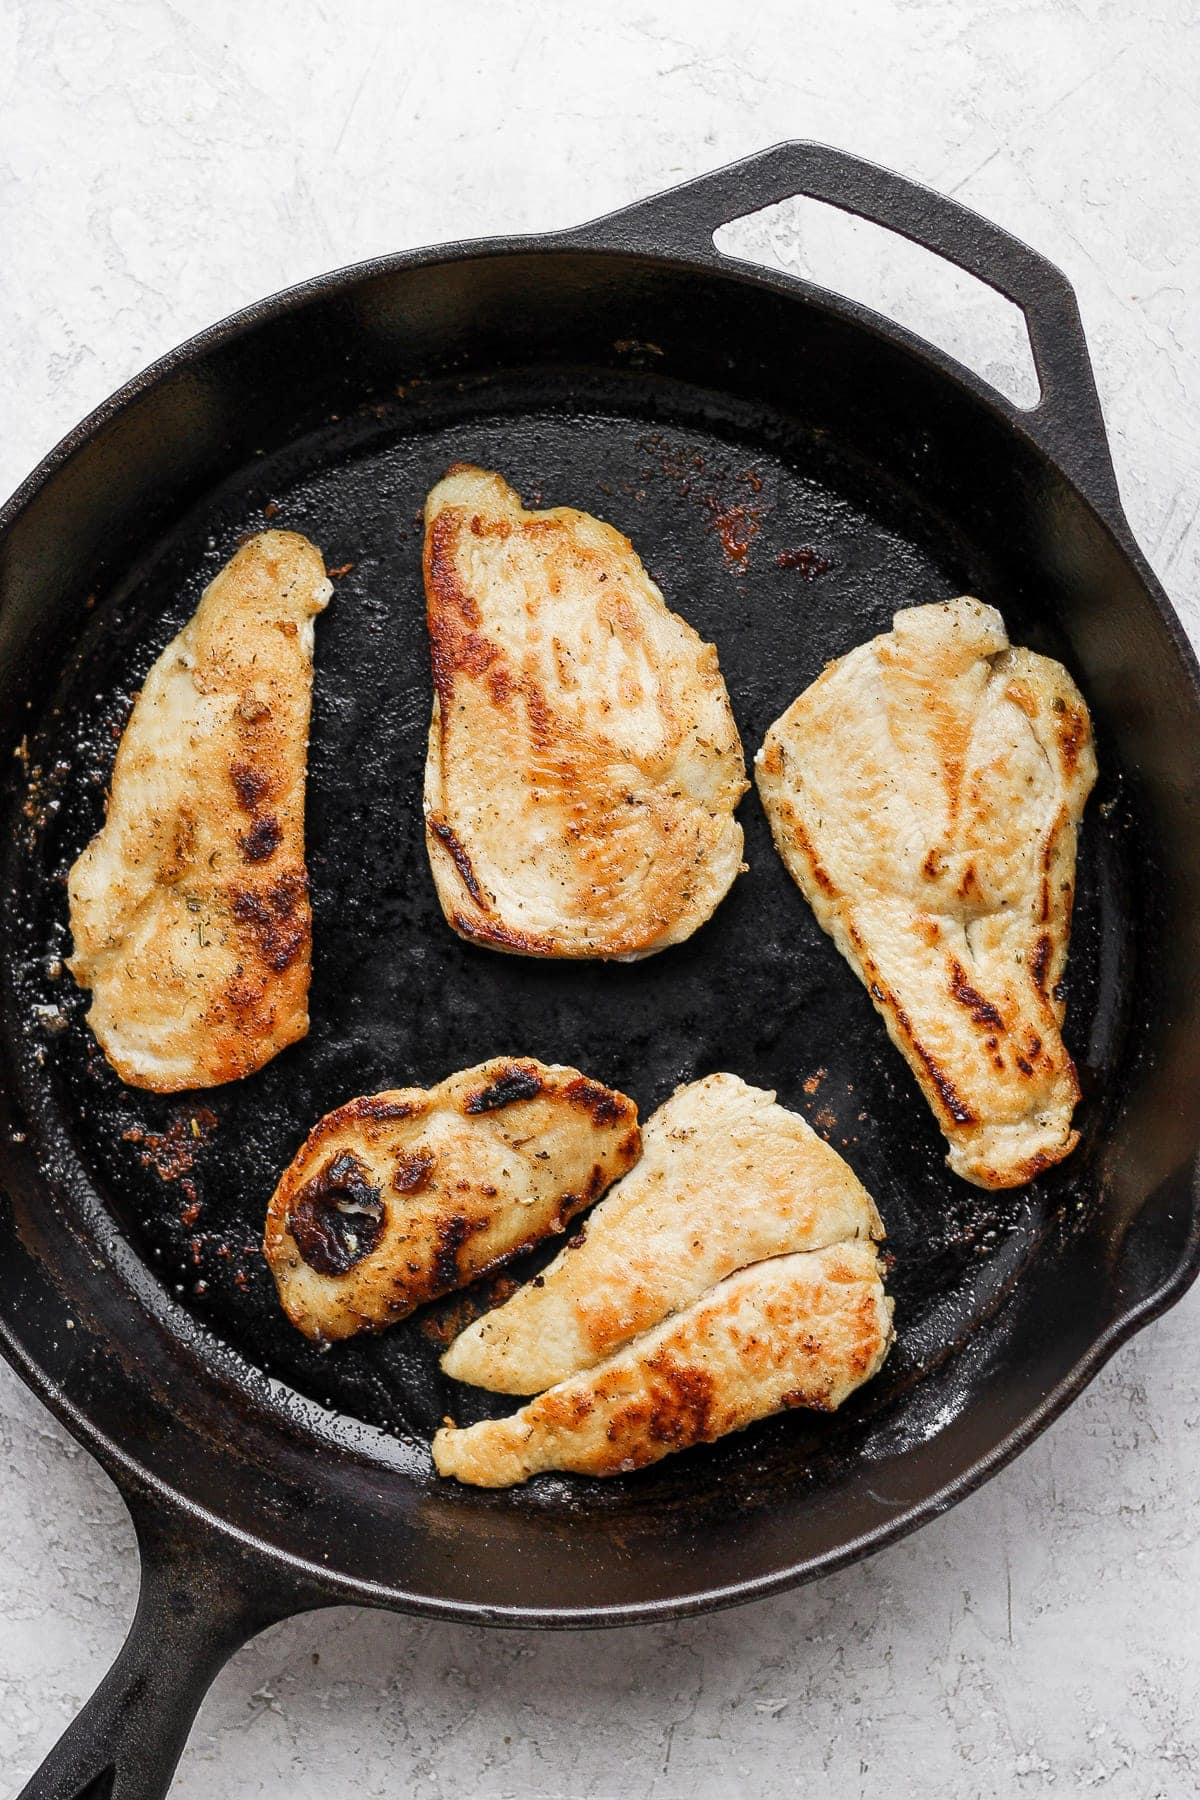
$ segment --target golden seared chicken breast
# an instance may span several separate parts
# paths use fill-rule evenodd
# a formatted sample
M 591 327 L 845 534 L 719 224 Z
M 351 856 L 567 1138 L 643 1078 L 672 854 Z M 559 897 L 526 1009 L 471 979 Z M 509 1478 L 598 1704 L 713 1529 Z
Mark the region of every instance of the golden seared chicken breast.
M 248 1075 L 307 1032 L 312 925 L 304 851 L 304 811 L 315 619 L 332 594 L 319 551 L 301 535 L 271 530 L 247 541 L 206 589 L 196 613 L 148 673 L 117 750 L 105 823 L 70 871 L 71 971 L 92 996 L 88 1020 L 107 1058 L 125 1082 L 160 1092 L 207 1087 Z
M 1071 1119 L 1079 1094 L 1076 1072 L 1061 1036 L 1078 824 L 1097 773 L 1088 710 L 1073 680 L 1058 662 L 1010 644 L 999 612 L 973 598 L 900 611 L 892 629 L 831 664 L 770 729 L 756 761 L 758 783 L 778 849 L 823 926 L 863 981 L 948 1137 L 950 1168 L 981 1187 L 1002 1188 L 1025 1182 L 1067 1155 L 1078 1140 Z
M 509 1418 L 438 1430 L 432 1447 L 437 1472 L 473 1485 L 496 1487 L 519 1483 L 541 1471 L 560 1470 L 604 1477 L 640 1468 L 676 1451 L 707 1443 L 783 1409 L 803 1406 L 832 1411 L 880 1368 L 890 1343 L 892 1305 L 884 1291 L 878 1255 L 870 1238 L 859 1238 L 812 1252 L 778 1256 L 739 1271 L 603 1362 L 550 1388 Z
M 529 513 L 499 474 L 456 464 L 427 499 L 424 568 L 435 691 L 425 779 L 426 843 L 445 918 L 461 936 L 503 951 L 547 957 L 634 959 L 686 939 L 710 916 L 740 871 L 743 836 L 733 812 L 747 784 L 741 746 L 714 648 L 668 608 L 628 540 L 601 520 L 567 507 Z
M 538 1278 L 466 1329 L 449 1348 L 441 1366 L 453 1378 L 504 1393 L 532 1394 L 593 1366 L 697 1299 L 734 1271 L 761 1259 L 885 1235 L 874 1203 L 843 1159 L 798 1116 L 775 1103 L 774 1095 L 721 1072 L 680 1088 L 645 1124 L 642 1158 L 587 1220 L 585 1227 Z
M 321 1119 L 283 1176 L 268 1207 L 264 1248 L 286 1314 L 303 1335 L 327 1342 L 382 1329 L 557 1231 L 631 1166 L 641 1150 L 634 1102 L 571 1069 L 530 1060 L 496 1059 L 450 1077 L 431 1089 L 403 1089 L 355 1099 Z

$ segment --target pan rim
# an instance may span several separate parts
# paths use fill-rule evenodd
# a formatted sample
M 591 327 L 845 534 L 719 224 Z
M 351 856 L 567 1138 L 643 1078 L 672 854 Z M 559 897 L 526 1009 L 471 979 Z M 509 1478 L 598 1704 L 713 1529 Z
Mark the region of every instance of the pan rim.
M 571 1607 L 519 1607 L 439 1598 L 364 1580 L 310 1562 L 211 1513 L 149 1470 L 90 1421 L 0 1316 L 0 1355 L 123 1488 L 141 1489 L 203 1524 L 217 1536 L 243 1544 L 333 1602 L 375 1605 L 433 1618 L 513 1628 L 577 1628 L 616 1627 L 687 1617 L 788 1590 L 853 1563 L 898 1540 L 977 1490 L 1052 1424 L 1123 1344 L 1180 1300 L 1200 1273 L 1200 1211 L 1176 1267 L 1158 1287 L 1114 1319 L 1021 1423 L 949 1481 L 887 1522 L 827 1554 L 793 1563 L 768 1574 L 642 1603 Z M 1165 629 L 1200 706 L 1200 661 L 1177 615 L 1121 517 L 1116 523 L 1072 479 L 1033 430 L 1038 408 L 1019 409 L 935 345 L 883 315 L 804 281 L 713 253 L 712 259 L 600 245 L 567 231 L 460 241 L 408 250 L 347 265 L 270 294 L 198 332 L 142 369 L 97 406 L 51 448 L 0 509 L 0 537 L 4 536 L 60 469 L 159 383 L 256 328 L 321 299 L 416 269 L 469 260 L 566 254 L 588 259 L 642 263 L 764 289 L 822 310 L 931 366 L 1051 465 L 1135 571 Z M 1193 1191 L 1197 1182 L 1197 1162 L 1189 1169 Z
M 828 1554 L 790 1564 L 771 1573 L 647 1602 L 529 1608 L 449 1599 L 373 1582 L 314 1562 L 239 1527 L 191 1499 L 151 1471 L 94 1424 L 24 1348 L 0 1316 L 0 1355 L 75 1438 L 95 1456 L 128 1502 L 133 1491 L 199 1525 L 213 1539 L 244 1548 L 319 1597 L 317 1604 L 358 1604 L 460 1624 L 469 1623 L 500 1629 L 581 1629 L 618 1628 L 692 1617 L 779 1595 L 846 1568 L 898 1542 L 970 1497 L 1040 1437 L 1065 1411 L 1125 1344 L 1179 1301 L 1200 1273 L 1200 1225 L 1193 1231 L 1188 1254 L 1168 1280 L 1112 1323 L 1031 1413 L 986 1453 L 974 1459 L 959 1474 L 879 1528 L 864 1532 Z
M 931 340 L 872 308 L 797 276 L 713 251 L 711 256 L 658 253 L 598 242 L 590 235 L 603 220 L 550 232 L 490 236 L 418 246 L 340 266 L 276 290 L 207 325 L 144 366 L 97 405 L 54 444 L 0 506 L 0 541 L 52 477 L 141 397 L 166 378 L 264 324 L 299 311 L 313 301 L 412 270 L 483 259 L 573 255 L 600 261 L 648 263 L 684 274 L 762 289 L 789 301 L 819 309 L 930 366 L 1005 429 L 1015 432 L 1029 451 L 1050 464 L 1122 556 L 1131 561 L 1171 639 L 1200 704 L 1200 656 L 1121 512 L 1115 521 L 1060 464 L 1034 430 L 1044 401 L 1027 408 L 1018 405 Z
M 1044 402 L 1022 408 L 929 339 L 872 308 L 799 277 L 713 251 L 711 256 L 660 253 L 598 242 L 590 235 L 603 220 L 549 232 L 490 236 L 418 246 L 340 266 L 269 293 L 200 329 L 140 369 L 96 406 L 54 444 L 0 506 L 0 542 L 54 474 L 163 379 L 198 362 L 205 355 L 316 300 L 412 270 L 483 259 L 573 255 L 600 261 L 646 263 L 685 274 L 754 287 L 827 313 L 931 367 L 1006 430 L 1015 431 L 1029 452 L 1049 463 L 1121 555 L 1131 561 L 1183 665 L 1200 705 L 1200 657 L 1121 511 L 1115 521 L 1059 463 L 1034 430 Z

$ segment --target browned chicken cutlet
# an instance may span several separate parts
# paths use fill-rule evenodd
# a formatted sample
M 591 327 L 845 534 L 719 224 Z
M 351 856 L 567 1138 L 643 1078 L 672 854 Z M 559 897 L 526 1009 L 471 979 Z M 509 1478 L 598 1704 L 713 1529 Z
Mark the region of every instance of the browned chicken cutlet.
M 622 1094 L 589 1079 L 573 1068 L 500 1058 L 454 1075 L 428 1090 L 410 1088 L 357 1098 L 322 1118 L 285 1172 L 270 1202 L 263 1245 L 285 1312 L 298 1331 L 315 1340 L 332 1341 L 387 1327 L 564 1227 L 634 1163 L 641 1151 L 636 1106 Z
M 312 924 L 304 850 L 304 811 L 315 619 L 332 594 L 319 551 L 298 534 L 270 530 L 246 542 L 206 589 L 196 614 L 156 661 L 146 678 L 118 747 L 105 823 L 70 871 L 71 971 L 92 994 L 88 1021 L 110 1063 L 125 1082 L 164 1093 L 206 1087 L 246 1077 L 307 1032 Z
M 893 1041 L 908 1061 L 949 1142 L 949 1167 L 986 1189 L 1022 1184 L 1068 1155 L 1079 1139 L 1071 1118 L 1080 1095 L 1075 1068 L 1061 1036 L 1078 824 L 1097 773 L 1087 706 L 1065 668 L 1048 658 L 1010 644 L 999 612 L 973 598 L 902 610 L 889 631 L 831 664 L 770 729 L 757 759 L 758 784 L 779 851 L 822 925 L 867 987 Z
M 711 1441 L 784 1409 L 804 1406 L 831 1412 L 879 1369 L 890 1345 L 892 1305 L 884 1291 L 876 1246 L 868 1239 L 853 1239 L 825 1249 L 773 1258 L 741 1270 L 598 1365 L 560 1382 L 507 1418 L 439 1430 L 432 1451 L 438 1472 L 472 1485 L 501 1488 L 551 1469 L 605 1477 L 645 1467 L 669 1454 Z
M 431 866 L 445 918 L 461 936 L 501 951 L 542 957 L 635 959 L 685 940 L 711 915 L 740 870 L 743 836 L 733 812 L 746 786 L 743 756 L 715 649 L 667 607 L 628 540 L 612 527 L 571 507 L 530 513 L 499 474 L 457 464 L 427 497 L 424 569 L 435 691 L 425 776 L 426 835 Z

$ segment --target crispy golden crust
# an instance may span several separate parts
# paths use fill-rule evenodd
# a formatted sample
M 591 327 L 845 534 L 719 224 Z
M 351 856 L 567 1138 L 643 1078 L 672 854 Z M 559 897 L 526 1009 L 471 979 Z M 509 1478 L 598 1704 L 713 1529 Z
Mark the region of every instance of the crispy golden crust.
M 702 1295 L 735 1270 L 769 1257 L 821 1248 L 856 1237 L 881 1238 L 884 1232 L 874 1203 L 843 1159 L 797 1115 L 774 1103 L 774 1096 L 721 1072 L 681 1088 L 645 1123 L 642 1158 L 591 1215 L 581 1233 L 538 1278 L 464 1330 L 443 1357 L 442 1368 L 451 1377 L 504 1393 L 532 1394 L 596 1364 Z
M 269 1207 L 263 1246 L 285 1311 L 296 1328 L 313 1339 L 332 1341 L 391 1325 L 424 1303 L 464 1284 L 563 1226 L 633 1164 L 641 1152 L 636 1107 L 627 1097 L 568 1068 L 502 1057 L 450 1077 L 433 1088 L 390 1091 L 353 1100 L 321 1119 L 281 1179 Z
M 741 746 L 714 650 L 666 606 L 627 539 L 592 516 L 566 508 L 530 514 L 499 475 L 457 464 L 427 497 L 424 569 L 435 692 L 425 777 L 426 845 L 445 917 L 460 935 L 499 950 L 524 955 L 623 959 L 643 956 L 690 936 L 722 899 L 740 868 L 743 834 L 732 813 L 746 785 Z
M 997 611 L 967 598 L 897 613 L 893 630 L 834 662 L 771 728 L 756 761 L 758 783 L 778 849 L 820 921 L 864 982 L 895 1043 L 907 1058 L 950 1143 L 949 1166 L 975 1184 L 994 1189 L 1021 1184 L 1066 1156 L 1078 1140 L 1070 1120 L 1079 1095 L 1075 1069 L 1061 1038 L 1064 1003 L 1061 985 L 1069 941 L 1077 826 L 1097 772 L 1086 704 L 1062 665 L 1010 644 Z
M 304 854 L 304 796 L 312 677 L 313 621 L 332 593 L 318 550 L 297 534 L 271 531 L 246 543 L 206 589 L 195 616 L 151 668 L 118 747 L 105 825 L 74 865 L 69 880 L 73 975 L 93 995 L 88 1020 L 107 1057 L 124 1081 L 162 1092 L 216 1085 L 250 1074 L 307 1031 L 312 926 Z
M 607 1476 L 642 1468 L 673 1452 L 718 1438 L 785 1408 L 804 1406 L 831 1412 L 879 1369 L 890 1345 L 892 1305 L 884 1292 L 875 1245 L 861 1238 L 822 1250 L 773 1258 L 733 1274 L 698 1300 L 594 1368 L 559 1383 L 506 1419 L 438 1431 L 432 1447 L 438 1473 L 478 1486 L 507 1487 L 548 1469 Z

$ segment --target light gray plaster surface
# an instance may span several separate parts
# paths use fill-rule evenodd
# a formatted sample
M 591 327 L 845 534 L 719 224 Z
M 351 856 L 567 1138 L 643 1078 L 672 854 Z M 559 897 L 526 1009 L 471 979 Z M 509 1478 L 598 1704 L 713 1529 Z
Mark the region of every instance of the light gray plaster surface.
M 422 241 L 566 225 L 791 135 L 826 139 L 913 174 L 1001 221 L 1066 268 L 1080 295 L 1129 516 L 1194 635 L 1200 635 L 1200 104 L 1200 14 L 1192 0 L 938 0 L 731 4 L 727 0 L 388 4 L 388 0 L 0 0 L 0 490 L 7 492 L 63 431 L 147 361 L 234 307 L 322 269 Z M 1200 1510 L 1200 1293 L 1119 1353 L 1086 1397 L 1027 1454 L 967 1504 L 914 1538 L 814 1588 L 720 1617 L 647 1631 L 546 1637 L 484 1633 L 347 1610 L 297 1620 L 271 1631 L 235 1658 L 205 1703 L 176 1781 L 179 1799 L 585 1796 L 664 1800 L 804 1794 L 850 1800 L 1100 1793 L 1114 1800 L 1192 1796 L 1200 1786 Z M 105 1669 L 132 1614 L 136 1574 L 131 1529 L 111 1485 L 5 1369 L 0 1375 L 0 1788 L 16 1790 Z M 928 278 L 921 261 L 784 215 L 747 227 L 739 240 L 791 267 L 843 268 L 846 284 L 938 336 L 1005 386 L 1020 381 L 1019 333 L 981 297 Z

